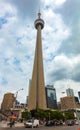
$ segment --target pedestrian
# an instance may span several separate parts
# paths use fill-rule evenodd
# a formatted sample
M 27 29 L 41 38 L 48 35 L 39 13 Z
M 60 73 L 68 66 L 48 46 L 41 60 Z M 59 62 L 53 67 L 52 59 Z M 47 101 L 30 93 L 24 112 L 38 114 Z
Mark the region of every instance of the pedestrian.
M 12 119 L 10 119 L 10 123 L 9 124 L 11 128 L 14 124 L 16 122 Z

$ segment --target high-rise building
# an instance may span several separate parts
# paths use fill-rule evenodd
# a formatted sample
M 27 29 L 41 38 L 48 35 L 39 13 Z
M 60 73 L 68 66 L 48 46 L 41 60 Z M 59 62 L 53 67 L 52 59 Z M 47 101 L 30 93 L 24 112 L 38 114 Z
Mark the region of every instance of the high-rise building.
M 34 63 L 32 77 L 29 91 L 28 106 L 28 110 L 37 109 L 37 108 L 46 109 L 46 98 L 45 89 L 44 76 L 43 63 L 42 48 L 42 40 L 41 31 L 44 27 L 44 22 L 41 18 L 41 14 L 39 11 L 38 15 L 38 19 L 36 20 L 35 21 L 35 27 L 37 30 L 36 46 L 35 53 Z
M 79 100 L 80 102 L 80 91 L 78 91 Z
M 14 94 L 12 93 L 7 93 L 5 94 L 4 95 L 3 100 L 1 106 L 1 110 L 3 111 L 10 110 L 13 106 L 15 99 Z
M 47 108 L 57 109 L 58 107 L 57 106 L 57 102 L 56 91 L 53 85 L 47 85 L 45 89 L 46 89 L 46 98 L 47 104 Z
M 73 89 L 69 88 L 67 89 L 66 90 L 67 96 L 74 96 L 74 94 Z

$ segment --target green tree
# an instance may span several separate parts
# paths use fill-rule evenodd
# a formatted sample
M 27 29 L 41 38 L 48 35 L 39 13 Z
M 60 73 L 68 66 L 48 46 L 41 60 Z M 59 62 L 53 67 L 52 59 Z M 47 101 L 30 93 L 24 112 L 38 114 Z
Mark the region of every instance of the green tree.
M 64 117 L 62 113 L 63 112 L 58 111 L 54 111 L 54 116 L 57 120 L 64 119 Z
M 27 119 L 29 119 L 29 114 L 31 114 L 27 111 L 23 111 L 25 112 L 22 112 L 22 118 Z
M 74 113 L 72 112 L 65 112 L 65 119 L 74 119 L 75 117 L 74 118 Z
M 42 119 L 43 120 L 45 116 L 45 113 L 43 109 L 39 109 L 39 108 L 36 110 L 32 110 L 31 113 L 33 117 Z
M 32 109 L 30 113 L 28 112 L 23 112 L 22 117 L 25 118 L 29 118 L 29 115 L 31 112 L 31 116 L 38 119 L 40 118 L 42 120 L 45 118 L 48 120 L 58 119 L 56 120 L 62 119 L 63 121 L 64 117 L 62 113 L 63 112 L 57 111 L 59 110 L 53 111 L 51 109 L 47 110 L 39 109 L 39 107 L 36 111 L 35 108 L 33 111 Z
M 64 119 L 64 118 L 63 114 L 59 111 L 58 110 L 54 111 L 50 110 L 47 110 L 45 111 L 46 115 L 46 119 L 55 119 L 59 120 L 60 119 Z

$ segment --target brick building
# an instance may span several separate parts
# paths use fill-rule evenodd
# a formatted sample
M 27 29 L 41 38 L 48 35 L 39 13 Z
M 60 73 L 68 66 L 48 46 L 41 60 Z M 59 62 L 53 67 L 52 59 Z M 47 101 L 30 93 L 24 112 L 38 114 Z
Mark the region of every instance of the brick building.
M 11 109 L 13 106 L 13 104 L 15 100 L 14 94 L 12 93 L 8 93 L 4 94 L 3 100 L 1 106 L 1 110 L 4 111 Z
M 79 108 L 80 110 L 80 105 L 77 97 L 71 96 L 65 96 L 67 97 L 60 98 L 61 104 L 61 110 L 66 110 L 70 109 Z

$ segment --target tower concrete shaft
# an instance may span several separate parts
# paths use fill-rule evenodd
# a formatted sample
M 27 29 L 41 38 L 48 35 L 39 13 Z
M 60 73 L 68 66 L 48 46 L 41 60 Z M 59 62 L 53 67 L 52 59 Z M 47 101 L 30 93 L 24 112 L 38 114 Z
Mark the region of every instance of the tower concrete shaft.
M 29 92 L 28 107 L 29 110 L 40 108 L 42 109 L 46 109 L 46 96 L 45 91 L 44 76 L 43 62 L 42 49 L 42 42 L 41 33 L 41 29 L 43 29 L 44 25 L 44 21 L 40 18 L 40 14 L 41 15 L 39 11 L 38 16 L 38 18 L 35 22 L 35 27 L 37 30 L 36 46 L 35 53 L 34 63 L 33 70 L 32 78 Z

